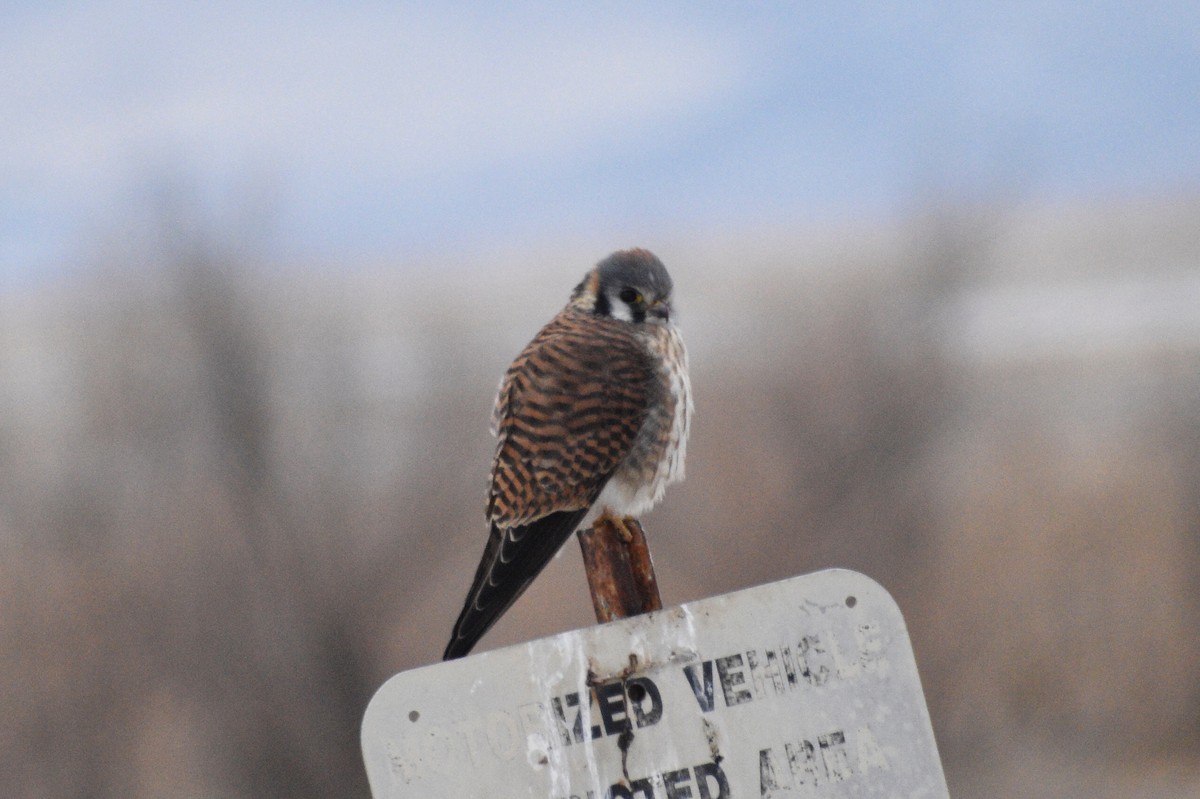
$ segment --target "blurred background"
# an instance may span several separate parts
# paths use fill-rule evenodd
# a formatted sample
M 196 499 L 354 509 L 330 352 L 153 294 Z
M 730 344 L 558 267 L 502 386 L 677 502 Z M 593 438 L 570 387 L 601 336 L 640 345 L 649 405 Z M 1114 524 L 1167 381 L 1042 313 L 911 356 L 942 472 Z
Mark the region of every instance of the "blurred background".
M 648 246 L 672 269 L 698 407 L 686 480 L 646 519 L 666 603 L 673 604 L 836 565 L 861 570 L 891 589 L 907 617 L 953 796 L 1192 797 L 1200 794 L 1200 5 L 1194 3 L 804 4 L 609 3 L 599 6 L 216 3 L 6 3 L 0 16 L 0 795 L 15 797 L 367 797 L 357 729 L 369 696 L 390 674 L 437 660 L 482 548 L 491 400 L 502 370 L 594 262 L 618 247 Z M 480 647 L 491 648 L 592 623 L 578 549 L 572 542 Z

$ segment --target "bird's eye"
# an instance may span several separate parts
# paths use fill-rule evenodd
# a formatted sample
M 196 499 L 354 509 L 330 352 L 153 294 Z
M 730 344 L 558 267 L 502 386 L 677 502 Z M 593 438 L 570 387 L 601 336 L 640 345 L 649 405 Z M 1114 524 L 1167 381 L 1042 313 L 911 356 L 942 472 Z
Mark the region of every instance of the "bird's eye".
M 631 305 L 636 304 L 641 304 L 643 301 L 643 297 L 641 293 L 630 287 L 625 287 L 619 294 L 619 298 L 624 302 Z

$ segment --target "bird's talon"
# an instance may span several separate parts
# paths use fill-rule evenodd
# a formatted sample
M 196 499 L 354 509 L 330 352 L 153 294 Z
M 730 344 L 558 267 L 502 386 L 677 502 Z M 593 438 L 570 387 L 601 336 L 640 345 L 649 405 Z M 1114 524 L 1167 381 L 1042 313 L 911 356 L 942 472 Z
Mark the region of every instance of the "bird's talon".
M 613 519 L 614 526 L 623 543 L 627 545 L 633 542 L 635 537 L 628 525 L 628 521 L 634 521 L 630 518 L 624 519 L 617 519 Z

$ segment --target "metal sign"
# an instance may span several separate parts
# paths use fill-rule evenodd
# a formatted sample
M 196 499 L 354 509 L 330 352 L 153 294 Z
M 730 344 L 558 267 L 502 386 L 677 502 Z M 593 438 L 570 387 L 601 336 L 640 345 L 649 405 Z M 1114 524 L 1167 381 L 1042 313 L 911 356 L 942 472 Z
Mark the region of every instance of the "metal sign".
M 374 798 L 460 799 L 723 799 L 817 797 L 948 797 L 905 625 L 896 604 L 878 584 L 853 571 L 829 570 L 396 675 L 381 687 L 368 707 L 363 724 L 364 757 Z

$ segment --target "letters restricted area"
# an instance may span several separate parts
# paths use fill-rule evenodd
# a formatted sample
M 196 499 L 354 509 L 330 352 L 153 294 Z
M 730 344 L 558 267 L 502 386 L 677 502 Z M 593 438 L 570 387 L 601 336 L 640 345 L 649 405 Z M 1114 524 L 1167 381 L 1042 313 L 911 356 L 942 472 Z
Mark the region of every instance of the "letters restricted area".
M 374 698 L 363 723 L 364 752 L 374 797 L 549 797 L 553 799 L 731 799 L 735 797 L 947 796 L 904 624 L 891 598 L 873 582 L 852 572 L 830 570 L 627 620 L 397 675 Z

